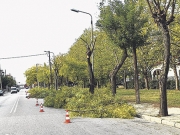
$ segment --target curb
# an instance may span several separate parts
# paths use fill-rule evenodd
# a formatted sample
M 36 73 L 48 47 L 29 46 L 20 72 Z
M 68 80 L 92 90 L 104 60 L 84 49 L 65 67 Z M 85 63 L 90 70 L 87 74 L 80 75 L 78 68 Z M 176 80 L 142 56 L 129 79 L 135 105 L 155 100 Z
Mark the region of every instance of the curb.
M 167 120 L 166 120 L 160 117 L 155 117 L 147 115 L 143 115 L 139 116 L 140 118 L 145 119 L 149 121 L 150 121 L 162 124 L 174 127 L 179 128 L 180 128 L 180 123 L 179 122 L 175 122 Z

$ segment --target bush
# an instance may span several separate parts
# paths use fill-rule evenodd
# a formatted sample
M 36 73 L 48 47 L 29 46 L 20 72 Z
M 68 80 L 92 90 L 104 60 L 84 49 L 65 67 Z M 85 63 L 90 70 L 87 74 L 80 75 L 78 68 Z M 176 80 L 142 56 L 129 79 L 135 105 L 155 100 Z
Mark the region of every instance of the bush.
M 159 89 L 159 81 L 157 80 L 154 80 L 150 81 L 150 89 Z
M 49 107 L 54 107 L 54 97 L 50 96 L 48 96 L 44 98 L 44 106 Z
M 30 89 L 28 92 L 30 93 L 30 97 L 35 98 L 44 98 L 50 95 L 54 96 L 55 94 L 56 96 L 56 91 L 51 89 L 50 90 L 46 88 L 32 88 L 34 89 Z
M 127 89 L 133 89 L 134 88 L 134 84 L 133 80 L 129 81 L 127 83 Z
M 170 90 L 175 89 L 176 84 L 175 86 L 175 80 L 168 80 L 167 83 L 167 89 L 172 89 Z
M 66 106 L 68 110 L 70 110 L 71 117 L 72 116 L 90 117 L 107 118 L 133 118 L 136 114 L 135 108 L 131 106 L 116 98 L 112 96 L 110 90 L 104 89 L 97 90 L 93 95 L 88 92 L 88 90 L 82 89 L 77 93 L 75 95 L 75 97 L 74 97 L 68 102 Z
M 35 98 L 40 97 L 45 97 L 44 100 L 44 106 L 48 107 L 63 108 L 69 110 L 71 117 L 78 117 L 76 116 L 85 117 L 108 118 L 133 118 L 136 114 L 134 107 L 127 104 L 120 99 L 116 97 L 112 96 L 112 94 L 109 88 L 97 89 L 96 90 L 94 94 L 89 93 L 89 89 L 85 89 L 76 87 L 62 87 L 61 90 L 55 91 L 56 90 L 40 89 L 34 89 L 30 91 Z
M 44 98 L 44 106 L 49 107 L 60 108 L 64 108 L 68 101 L 68 100 L 74 96 L 73 92 L 74 90 L 75 92 L 75 87 L 73 91 L 73 88 L 71 87 L 65 87 L 67 86 L 63 87 L 59 90 L 52 93 L 50 92 L 48 96 Z

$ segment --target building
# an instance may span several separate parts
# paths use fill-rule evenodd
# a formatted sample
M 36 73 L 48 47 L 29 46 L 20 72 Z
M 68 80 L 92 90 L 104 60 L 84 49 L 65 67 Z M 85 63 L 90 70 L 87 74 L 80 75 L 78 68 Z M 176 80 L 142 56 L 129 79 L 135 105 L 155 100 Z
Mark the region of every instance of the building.
M 152 77 L 152 81 L 153 80 L 159 79 L 162 66 L 162 65 L 162 64 L 155 67 L 154 68 L 151 72 Z M 168 74 L 168 79 L 174 79 L 174 72 L 172 68 L 170 66 Z M 177 65 L 176 68 L 178 77 L 180 78 L 180 65 Z

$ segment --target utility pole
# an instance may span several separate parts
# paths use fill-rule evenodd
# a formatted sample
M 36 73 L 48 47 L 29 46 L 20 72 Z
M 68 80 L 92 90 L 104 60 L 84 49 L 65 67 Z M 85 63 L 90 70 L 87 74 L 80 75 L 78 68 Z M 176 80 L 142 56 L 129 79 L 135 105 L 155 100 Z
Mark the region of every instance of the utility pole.
M 38 66 L 40 64 L 36 64 L 36 72 L 37 76 L 36 74 L 38 88 L 39 88 L 39 83 L 38 78 L 37 74 L 38 76 L 38 69 L 39 71 Z
M 52 74 L 52 70 L 51 61 L 50 57 L 51 59 L 50 54 L 52 52 L 48 51 L 43 51 L 48 53 L 49 61 L 50 73 L 50 83 L 51 87 L 53 83 Z

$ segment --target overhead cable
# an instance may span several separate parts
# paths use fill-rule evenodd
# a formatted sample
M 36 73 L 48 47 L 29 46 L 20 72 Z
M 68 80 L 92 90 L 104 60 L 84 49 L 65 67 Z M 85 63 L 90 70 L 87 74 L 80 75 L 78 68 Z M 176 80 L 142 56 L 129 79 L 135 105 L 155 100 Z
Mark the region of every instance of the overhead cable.
M 21 56 L 11 57 L 0 58 L 0 60 L 3 59 L 12 59 L 19 58 L 30 57 L 42 55 L 46 55 L 46 53 L 42 54 L 38 54 L 32 55 Z

